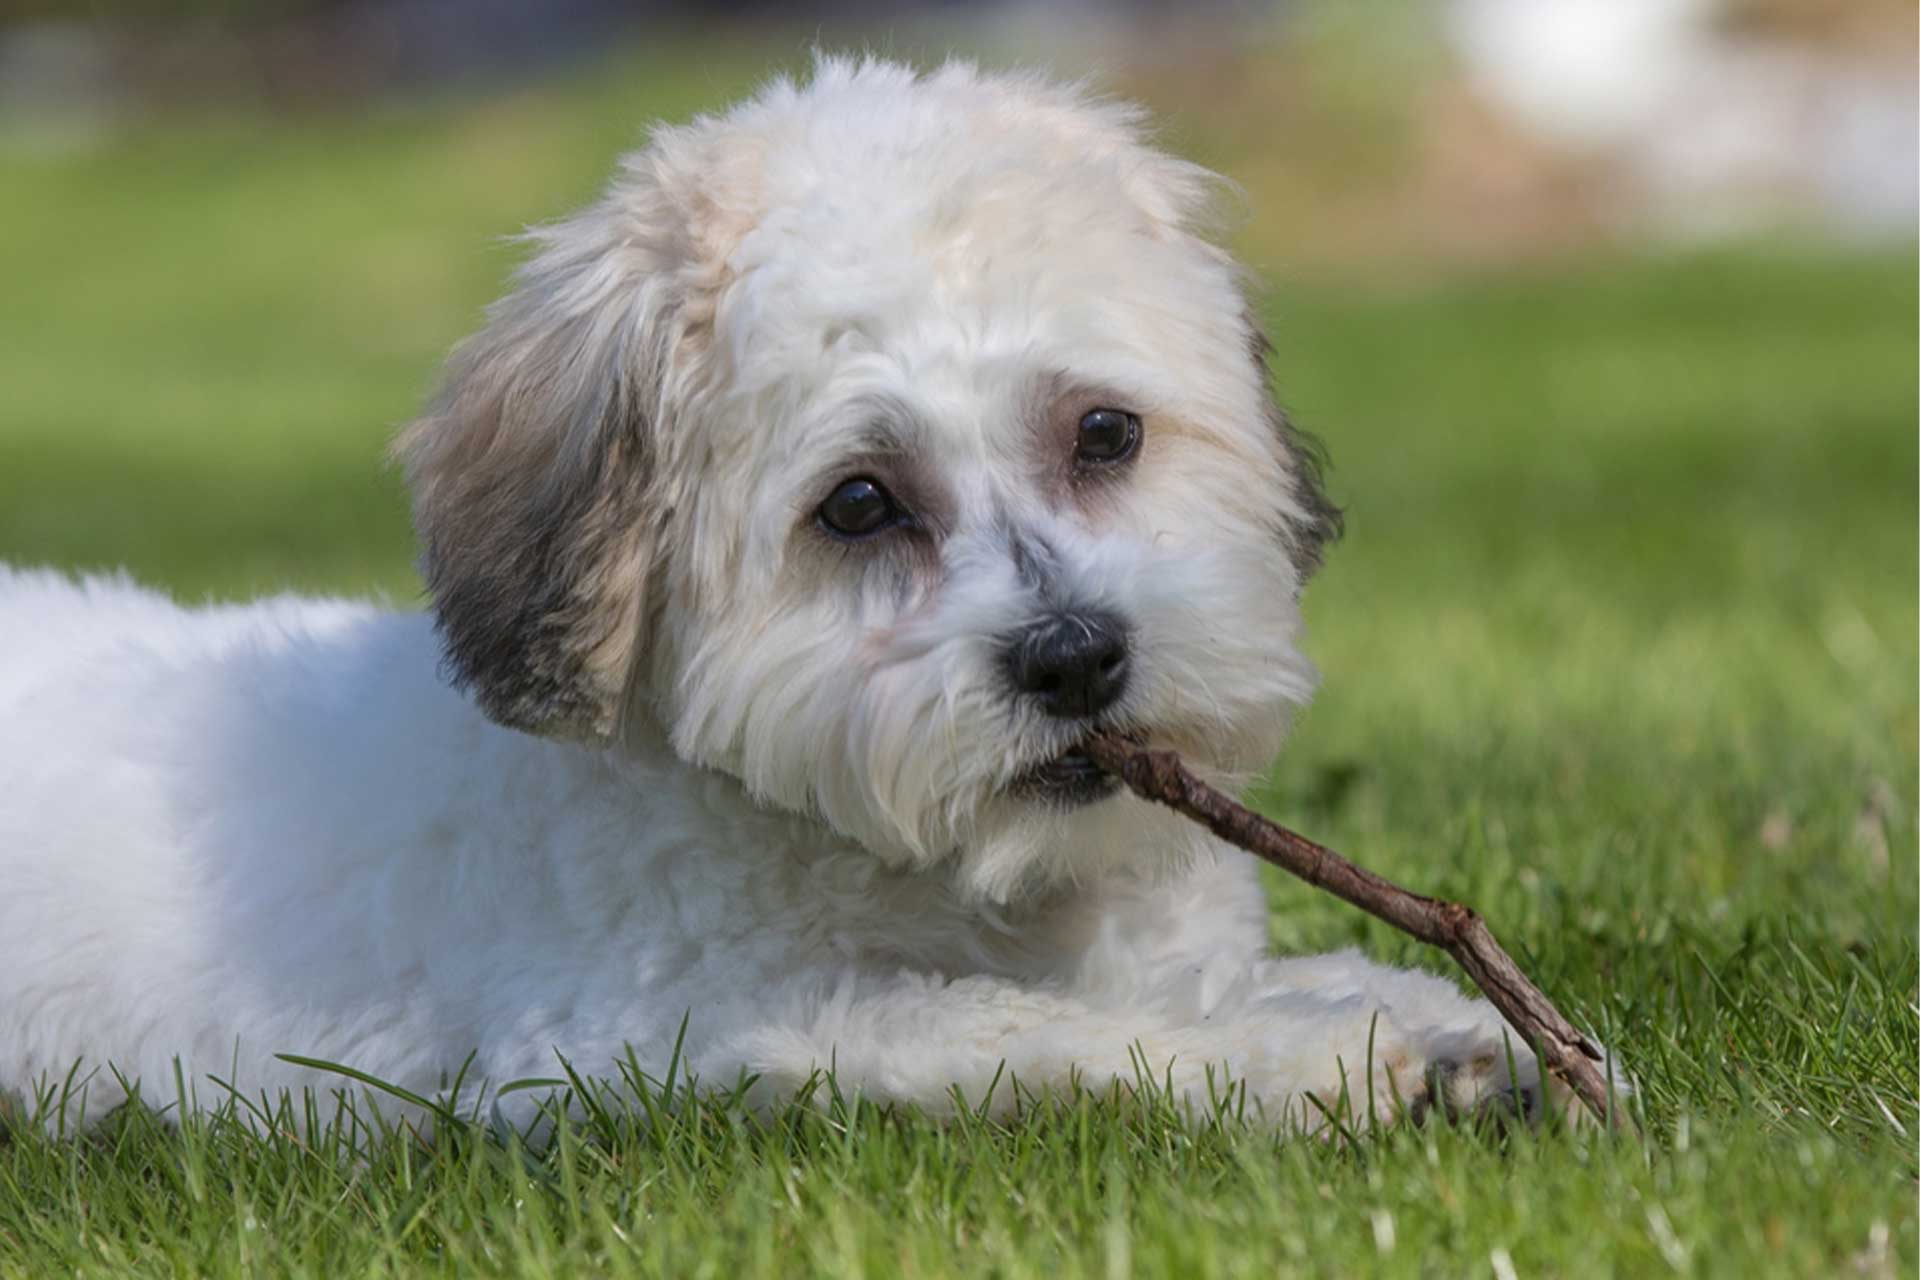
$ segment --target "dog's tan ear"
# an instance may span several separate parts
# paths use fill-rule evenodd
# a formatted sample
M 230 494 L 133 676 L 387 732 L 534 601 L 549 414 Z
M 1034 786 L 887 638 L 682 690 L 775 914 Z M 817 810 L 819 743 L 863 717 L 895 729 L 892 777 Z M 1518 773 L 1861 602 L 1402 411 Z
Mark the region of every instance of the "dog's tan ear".
M 1036 118 L 1058 130 L 1080 150 L 1107 150 L 1119 156 L 1129 194 L 1140 210 L 1167 235 L 1181 237 L 1238 276 L 1239 317 L 1271 429 L 1286 460 L 1290 482 L 1277 511 L 1278 530 L 1302 586 L 1320 566 L 1326 546 L 1342 536 L 1342 512 L 1327 496 L 1324 485 L 1325 455 L 1319 440 L 1293 424 L 1274 392 L 1268 367 L 1272 346 L 1251 305 L 1252 283 L 1220 243 L 1236 189 L 1202 167 L 1154 148 L 1146 135 L 1144 112 L 1122 104 L 1095 102 L 1078 89 L 1043 90 Z
M 495 720 L 519 729 L 591 740 L 609 740 L 619 732 L 648 614 L 647 592 L 664 551 L 670 514 L 654 495 L 656 464 L 673 409 L 665 392 L 685 341 L 692 266 L 684 215 L 653 176 L 633 168 L 600 205 L 531 235 L 538 248 L 479 333 L 455 350 L 436 400 L 394 446 L 412 491 L 414 518 L 450 676 Z
M 1281 530 L 1302 587 L 1321 565 L 1326 546 L 1340 538 L 1344 527 L 1343 511 L 1329 499 L 1324 487 L 1325 451 L 1319 439 L 1293 424 L 1274 391 L 1268 365 L 1273 346 L 1249 307 L 1245 314 L 1251 360 L 1264 391 L 1268 421 L 1288 459 L 1290 486 L 1280 513 Z

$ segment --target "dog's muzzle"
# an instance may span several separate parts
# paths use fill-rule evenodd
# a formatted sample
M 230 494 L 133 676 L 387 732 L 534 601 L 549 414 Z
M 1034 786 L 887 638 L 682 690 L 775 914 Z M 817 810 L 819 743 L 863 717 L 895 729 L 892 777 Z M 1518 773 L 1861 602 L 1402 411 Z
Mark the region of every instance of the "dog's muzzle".
M 1007 677 L 1015 697 L 1028 701 L 1049 716 L 1065 719 L 1091 720 L 1114 705 L 1124 693 L 1129 679 L 1129 634 L 1124 621 L 1106 611 L 1059 611 L 1048 615 L 1012 634 L 1003 644 Z M 1018 775 L 1012 788 L 1016 795 L 1073 808 L 1112 795 L 1120 786 L 1082 751 L 1073 748 Z

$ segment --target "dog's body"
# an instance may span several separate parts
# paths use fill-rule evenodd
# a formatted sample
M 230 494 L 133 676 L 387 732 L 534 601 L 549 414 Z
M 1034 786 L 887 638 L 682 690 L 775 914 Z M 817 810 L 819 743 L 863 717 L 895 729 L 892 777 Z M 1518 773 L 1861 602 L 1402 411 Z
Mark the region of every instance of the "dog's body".
M 1264 767 L 1312 680 L 1297 650 L 1297 596 L 1335 522 L 1308 460 L 1274 407 L 1234 266 L 1197 233 L 1205 175 L 1144 145 L 1133 114 L 1039 82 L 826 61 L 806 89 L 783 84 L 728 116 L 659 134 L 599 205 L 553 228 L 486 330 L 454 357 L 445 394 L 402 440 L 437 616 L 297 599 L 189 612 L 122 582 L 0 575 L 0 1089 L 34 1089 L 91 1070 L 94 1112 L 117 1097 L 114 1073 L 162 1092 L 215 1075 L 245 1093 L 340 1083 L 274 1057 L 308 1054 L 429 1094 L 469 1059 L 473 1082 L 612 1072 L 626 1054 L 657 1075 L 673 1051 L 708 1085 L 754 1076 L 769 1101 L 831 1067 L 841 1087 L 941 1111 L 955 1086 L 976 1103 L 1001 1071 L 1031 1089 L 1151 1073 L 1204 1096 L 1217 1069 L 1269 1111 L 1308 1122 L 1339 1094 L 1462 1105 L 1536 1084 L 1525 1046 L 1506 1047 L 1497 1015 L 1434 977 L 1380 968 L 1357 956 L 1265 958 L 1266 908 L 1249 859 L 1098 778 L 1074 748 L 1092 726 L 1163 742 L 1228 783 Z
M 1305 1088 L 1337 1097 L 1344 1062 L 1357 1090 L 1369 1047 L 1411 1098 L 1438 1046 L 1462 1062 L 1489 1043 L 1489 1013 L 1434 977 L 1379 968 L 1356 955 L 1265 960 L 1266 904 L 1247 857 L 1210 850 L 1185 874 L 1111 878 L 1005 905 L 970 899 L 944 871 L 896 871 L 814 821 L 761 809 L 733 778 L 687 768 L 659 741 L 615 754 L 499 728 L 441 679 L 430 618 L 347 603 L 284 599 L 191 613 L 118 580 L 77 585 L 52 574 L 0 575 L 1 775 L 11 780 L 0 820 L 6 890 L 0 904 L 0 1081 L 16 1088 L 107 1064 L 171 1102 L 176 1058 L 207 1101 L 221 1097 L 209 1074 L 248 1093 L 342 1083 L 273 1058 L 282 1051 L 344 1063 L 429 1095 L 474 1052 L 473 1081 L 557 1076 L 561 1055 L 588 1075 L 610 1076 L 630 1045 L 642 1068 L 662 1076 L 685 1017 L 685 1060 L 713 1085 L 756 1072 L 773 1100 L 831 1064 L 842 1086 L 942 1109 L 954 1084 L 978 1102 L 1001 1064 L 1029 1087 L 1133 1075 L 1132 1049 L 1205 1096 L 1205 1068 L 1225 1067 L 1270 1106 Z M 116 1080 L 99 1070 L 87 1101 L 93 1114 L 119 1100 Z

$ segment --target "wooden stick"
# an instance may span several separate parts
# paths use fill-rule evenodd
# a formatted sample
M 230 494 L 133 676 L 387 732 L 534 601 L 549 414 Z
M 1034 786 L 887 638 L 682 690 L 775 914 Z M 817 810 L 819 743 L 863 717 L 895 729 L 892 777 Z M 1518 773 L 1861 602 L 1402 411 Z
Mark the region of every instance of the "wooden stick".
M 1460 964 L 1524 1042 L 1535 1047 L 1549 1071 L 1566 1083 L 1602 1123 L 1612 1127 L 1616 1112 L 1597 1047 L 1572 1025 L 1502 949 L 1478 913 L 1463 904 L 1414 894 L 1326 848 L 1252 812 L 1192 774 L 1174 752 L 1143 748 L 1112 734 L 1096 734 L 1083 747 L 1091 759 L 1142 797 L 1162 803 L 1207 826 L 1217 835 L 1317 887 L 1326 890 L 1420 940 L 1443 949 Z

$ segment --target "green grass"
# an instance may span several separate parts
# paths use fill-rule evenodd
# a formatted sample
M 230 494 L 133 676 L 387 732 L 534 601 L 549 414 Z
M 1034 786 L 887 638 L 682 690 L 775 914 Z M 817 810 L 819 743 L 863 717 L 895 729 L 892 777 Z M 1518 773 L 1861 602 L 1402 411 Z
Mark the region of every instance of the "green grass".
M 1642 1080 L 1646 1144 L 1431 1129 L 1296 1146 L 1144 1100 L 1076 1099 L 1005 1125 L 938 1126 L 858 1108 L 754 1123 L 723 1104 L 596 1118 L 536 1158 L 465 1131 L 428 1147 L 361 1129 L 309 1146 L 212 1121 L 175 1131 L 133 1112 L 86 1140 L 0 1139 L 0 1275 L 159 1274 L 1181 1275 L 1912 1274 L 1916 1263 L 1916 615 L 1915 260 L 1911 250 L 1845 255 L 1790 244 L 1707 255 L 1599 258 L 1397 289 L 1323 274 L 1278 283 L 1269 304 L 1285 398 L 1328 441 L 1351 530 L 1308 595 L 1323 691 L 1260 798 L 1267 808 L 1411 885 L 1477 902 L 1533 976 L 1619 1048 Z M 642 119 L 726 99 L 755 68 L 704 61 L 695 72 L 608 73 L 503 99 L 299 122 L 168 123 L 88 151 L 0 150 L 0 559 L 130 569 L 191 599 L 292 586 L 417 598 L 402 497 L 378 455 L 513 259 L 497 237 L 586 196 Z M 1336 903 L 1275 880 L 1273 933 L 1287 949 L 1359 944 L 1398 962 L 1443 963 Z

